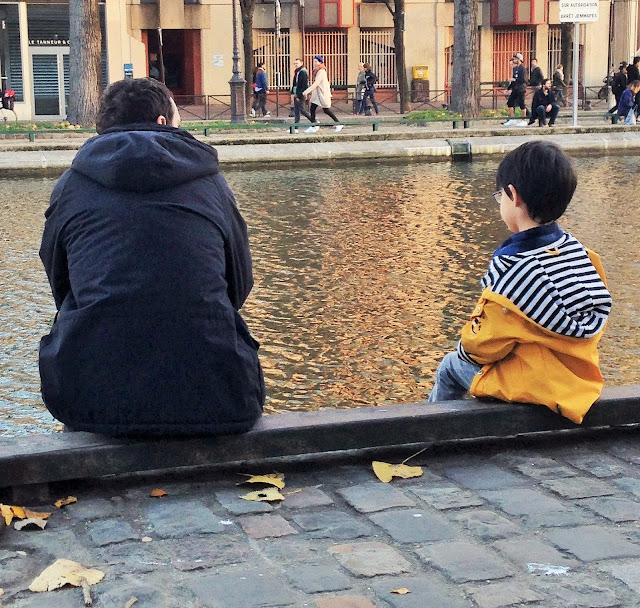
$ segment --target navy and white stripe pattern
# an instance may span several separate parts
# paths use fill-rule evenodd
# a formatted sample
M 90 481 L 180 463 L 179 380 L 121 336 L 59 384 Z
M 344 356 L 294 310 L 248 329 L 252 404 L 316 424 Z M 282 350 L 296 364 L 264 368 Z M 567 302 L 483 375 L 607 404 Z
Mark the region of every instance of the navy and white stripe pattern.
M 607 320 L 612 304 L 611 296 L 592 263 L 583 245 L 569 233 L 565 233 L 558 241 L 545 247 L 512 255 L 494 256 L 490 262 L 487 274 L 482 278 L 482 286 L 507 298 L 535 323 L 548 330 L 566 336 L 578 338 L 590 338 L 602 331 Z

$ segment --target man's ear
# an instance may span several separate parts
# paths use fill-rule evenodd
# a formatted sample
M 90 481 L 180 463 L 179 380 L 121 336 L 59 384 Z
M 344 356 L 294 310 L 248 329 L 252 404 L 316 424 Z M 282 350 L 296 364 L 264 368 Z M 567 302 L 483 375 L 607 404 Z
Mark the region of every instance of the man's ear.
M 167 120 L 165 116 L 161 115 L 157 118 L 156 123 L 157 124 L 161 125 L 165 125 L 167 124 Z

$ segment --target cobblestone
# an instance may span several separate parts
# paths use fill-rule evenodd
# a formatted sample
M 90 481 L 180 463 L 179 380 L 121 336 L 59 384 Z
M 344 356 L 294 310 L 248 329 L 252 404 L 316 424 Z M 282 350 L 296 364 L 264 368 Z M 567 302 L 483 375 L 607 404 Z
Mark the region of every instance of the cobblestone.
M 285 474 L 288 488 L 303 490 L 273 504 L 248 502 L 238 498 L 246 492 L 235 474 L 198 474 L 197 479 L 114 482 L 83 483 L 73 490 L 79 501 L 60 511 L 46 504 L 23 505 L 38 510 L 54 510 L 46 530 L 16 530 L 11 526 L 0 531 L 0 580 L 2 608 L 77 608 L 82 602 L 79 588 L 34 595 L 26 589 L 34 577 L 61 556 L 105 571 L 105 579 L 91 588 L 95 608 L 121 608 L 133 597 L 139 598 L 133 608 L 319 608 L 529 608 L 634 608 L 640 605 L 640 459 L 633 442 L 611 437 L 512 449 L 508 452 L 477 448 L 472 456 L 453 452 L 421 456 L 425 477 L 382 484 L 373 480 L 370 463 L 338 467 L 302 465 Z M 153 487 L 164 487 L 170 495 L 162 499 L 149 498 Z M 403 586 L 412 592 L 404 596 L 390 593 Z
M 388 511 L 369 516 L 371 520 L 386 531 L 397 543 L 415 543 L 444 540 L 453 538 L 456 534 L 446 520 L 427 511 L 411 510 L 404 510 L 400 511 Z
M 427 563 L 441 570 L 452 580 L 458 583 L 505 578 L 515 573 L 507 563 L 503 561 L 486 549 L 466 542 L 452 542 L 450 543 L 439 543 L 422 548 L 417 551 L 418 555 Z
M 415 502 L 408 497 L 402 492 L 389 484 L 375 484 L 371 483 L 345 488 L 338 489 L 338 491 L 350 505 L 358 511 L 364 513 L 370 513 L 396 507 L 410 507 L 415 506 Z

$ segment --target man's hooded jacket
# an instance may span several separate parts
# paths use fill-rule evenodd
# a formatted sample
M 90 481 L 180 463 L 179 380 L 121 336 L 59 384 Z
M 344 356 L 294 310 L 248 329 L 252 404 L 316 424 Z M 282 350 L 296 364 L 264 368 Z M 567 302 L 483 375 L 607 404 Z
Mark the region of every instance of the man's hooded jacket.
M 246 225 L 236 206 L 234 197 L 218 169 L 217 152 L 179 129 L 152 124 L 113 128 L 85 143 L 53 191 L 40 251 L 58 311 L 49 335 L 43 337 L 40 347 L 40 372 L 44 402 L 53 415 L 73 429 L 106 434 L 217 434 L 247 431 L 261 415 L 265 388 L 257 353 L 258 346 L 238 312 L 252 289 L 253 279 Z

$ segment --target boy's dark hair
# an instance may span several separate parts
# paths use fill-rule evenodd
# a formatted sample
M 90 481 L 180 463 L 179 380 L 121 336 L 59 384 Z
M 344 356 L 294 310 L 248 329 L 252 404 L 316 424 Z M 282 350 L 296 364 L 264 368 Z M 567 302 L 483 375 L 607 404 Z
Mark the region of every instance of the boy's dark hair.
M 639 86 L 640 86 L 640 80 L 635 80 L 631 82 L 628 84 L 629 88 L 635 88 Z
M 174 112 L 171 102 L 172 94 L 164 84 L 152 78 L 122 79 L 109 86 L 103 94 L 100 108 L 96 122 L 96 129 L 99 134 L 112 127 L 138 123 L 155 123 L 159 116 L 164 116 L 170 125 L 173 118 Z
M 573 163 L 558 145 L 546 141 L 539 140 L 524 143 L 505 157 L 500 164 L 496 176 L 497 190 L 504 189 L 508 196 L 512 196 L 508 186 L 512 185 L 527 206 L 529 217 L 533 220 L 542 224 L 554 221 L 563 215 L 575 191 L 577 184 L 577 176 Z

